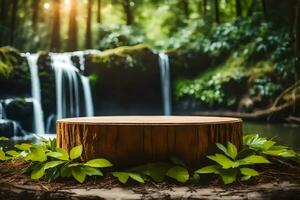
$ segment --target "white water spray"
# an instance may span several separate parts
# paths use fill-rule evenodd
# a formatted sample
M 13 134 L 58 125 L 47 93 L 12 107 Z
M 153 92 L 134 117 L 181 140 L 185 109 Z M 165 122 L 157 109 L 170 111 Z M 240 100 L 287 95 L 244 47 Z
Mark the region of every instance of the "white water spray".
M 33 107 L 34 117 L 34 129 L 33 131 L 37 134 L 45 134 L 43 112 L 41 105 L 41 95 L 40 82 L 38 74 L 38 67 L 37 63 L 38 59 L 38 54 L 30 54 L 28 53 L 24 55 L 27 57 L 27 58 L 30 70 L 31 78 L 31 91 Z
M 171 94 L 170 87 L 171 89 L 170 82 L 170 69 L 169 58 L 167 54 L 163 53 L 159 53 L 159 62 L 161 78 L 162 92 L 163 101 L 164 115 L 171 115 Z

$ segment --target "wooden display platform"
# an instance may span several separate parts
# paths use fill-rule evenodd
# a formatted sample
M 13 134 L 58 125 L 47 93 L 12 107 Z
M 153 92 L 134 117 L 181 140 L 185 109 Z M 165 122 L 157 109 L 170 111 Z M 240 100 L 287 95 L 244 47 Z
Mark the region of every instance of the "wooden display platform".
M 196 164 L 209 153 L 215 150 L 215 142 L 225 143 L 229 140 L 238 147 L 242 147 L 242 121 L 237 118 L 211 117 L 187 116 L 111 116 L 107 117 L 93 117 L 71 118 L 62 119 L 57 121 L 57 142 L 58 146 L 68 150 L 75 146 L 82 144 L 84 148 L 82 156 L 83 161 L 95 158 L 105 158 L 119 166 L 130 166 L 151 161 L 167 160 L 172 156 L 177 156 L 190 165 Z

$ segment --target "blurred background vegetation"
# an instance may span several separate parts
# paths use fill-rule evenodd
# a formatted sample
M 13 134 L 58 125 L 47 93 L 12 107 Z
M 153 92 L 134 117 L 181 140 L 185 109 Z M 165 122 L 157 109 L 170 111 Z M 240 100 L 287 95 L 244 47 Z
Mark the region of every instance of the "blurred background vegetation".
M 123 46 L 130 46 L 143 43 L 155 51 L 165 51 L 170 55 L 172 68 L 189 69 L 191 73 L 179 75 L 172 79 L 174 100 L 178 102 L 188 99 L 199 104 L 214 108 L 223 108 L 247 112 L 271 107 L 276 98 L 286 89 L 297 82 L 299 69 L 296 59 L 299 53 L 298 43 L 299 27 L 299 0 L 284 1 L 280 0 L 79 0 L 0 0 L 0 46 L 10 45 L 22 52 L 32 52 L 45 51 L 60 52 L 92 49 L 105 50 Z M 8 69 L 2 66 L 0 73 L 8 73 Z

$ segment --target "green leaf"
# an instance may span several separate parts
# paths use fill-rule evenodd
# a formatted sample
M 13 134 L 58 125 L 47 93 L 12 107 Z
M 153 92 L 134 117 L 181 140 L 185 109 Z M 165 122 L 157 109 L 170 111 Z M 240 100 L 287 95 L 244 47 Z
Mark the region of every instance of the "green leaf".
M 73 160 L 79 158 L 81 155 L 83 150 L 83 146 L 82 145 L 78 145 L 78 146 L 72 148 L 70 152 L 70 159 Z
M 73 167 L 80 166 L 84 165 L 81 163 L 70 163 L 69 162 L 68 167 Z
M 3 150 L 0 150 L 0 160 L 2 161 L 6 160 L 6 158 L 5 154 Z
M 224 154 L 225 154 L 229 156 L 229 152 L 228 154 L 227 149 L 223 144 L 219 143 L 216 143 L 216 145 L 220 150 L 224 152 Z
M 251 168 L 242 168 L 240 169 L 241 173 L 242 174 L 246 176 L 258 176 L 259 174 L 257 171 Z
M 85 167 L 83 168 L 86 174 L 86 175 L 91 176 L 103 176 L 103 174 L 99 169 L 87 166 L 83 166 Z
M 257 164 L 267 164 L 271 162 L 269 161 L 265 158 L 262 156 L 254 155 L 250 155 L 252 156 L 249 156 L 240 160 L 239 161 L 240 165 L 244 165 Z
M 227 145 L 227 151 L 229 155 L 229 157 L 230 157 L 234 160 L 236 158 L 237 154 L 237 149 L 235 145 L 230 142 L 228 142 Z
M 82 167 L 78 167 L 78 166 L 76 167 L 72 167 L 72 174 L 75 179 L 80 183 L 83 183 L 85 181 L 86 175 L 86 174 Z
M 210 159 L 216 162 L 222 166 L 222 168 L 227 169 L 233 167 L 234 163 L 234 162 L 224 155 L 220 154 L 216 154 L 211 156 L 206 156 Z
M 91 160 L 85 163 L 84 165 L 87 166 L 99 168 L 110 167 L 113 165 L 107 160 L 105 159 L 94 159 L 92 160 Z
M 250 179 L 252 177 L 250 176 L 243 176 L 241 179 L 241 181 L 246 181 Z
M 220 175 L 224 184 L 229 184 L 235 182 L 237 177 L 237 169 L 224 169 L 220 170 Z
M 20 150 L 25 151 L 30 151 L 30 148 L 33 146 L 30 144 L 23 143 L 21 144 L 16 144 L 15 147 Z
M 129 178 L 129 174 L 125 172 L 113 172 L 112 175 L 117 178 L 118 178 L 119 181 L 124 184 L 127 183 L 127 182 Z
M 19 155 L 19 152 L 18 152 L 14 150 L 9 150 L 11 151 L 6 151 L 6 154 L 11 156 L 15 157 Z
M 129 173 L 130 178 L 131 178 L 136 181 L 142 183 L 144 183 L 144 180 L 140 174 L 136 173 Z
M 171 158 L 171 162 L 176 165 L 180 165 L 181 166 L 186 167 L 186 164 L 180 159 L 178 157 L 172 156 Z
M 72 168 L 70 168 L 66 165 L 65 164 L 62 168 L 61 166 L 60 173 L 61 177 L 71 177 L 72 173 Z
M 68 152 L 64 149 L 60 148 L 56 148 L 55 150 L 63 155 L 59 157 L 56 157 L 61 160 L 67 160 L 65 161 L 69 160 L 69 156 Z
M 30 154 L 27 155 L 26 159 L 29 160 L 41 162 L 43 162 L 47 160 L 47 157 L 45 153 L 44 149 L 43 149 L 39 147 L 31 147 L 30 150 Z
M 7 141 L 9 139 L 7 137 L 1 136 L 0 137 L 0 141 Z
M 168 170 L 169 170 L 170 166 L 169 164 L 160 162 L 158 163 L 149 163 L 147 166 L 148 171 L 148 175 L 156 182 L 162 182 L 164 179 Z
M 263 149 L 266 150 L 270 149 L 270 148 L 276 144 L 276 142 L 269 140 L 267 140 L 263 145 Z
M 295 151 L 287 149 L 282 149 L 278 150 L 271 150 L 263 151 L 264 154 L 268 155 L 281 157 L 288 158 L 293 158 L 297 157 L 297 153 Z
M 45 162 L 44 169 L 46 170 L 50 168 L 53 168 L 62 164 L 66 162 L 64 161 L 50 161 L 46 163 Z
M 207 166 L 202 168 L 195 171 L 195 173 L 202 174 L 211 174 L 209 173 L 219 174 L 220 172 L 220 166 L 216 165 L 210 165 L 212 166 Z
M 59 152 L 49 152 L 45 154 L 50 157 L 57 158 L 58 160 L 58 158 L 63 156 L 63 154 Z
M 45 172 L 43 165 L 33 170 L 31 174 L 31 179 L 36 179 L 34 180 L 39 179 L 44 176 Z
M 168 170 L 166 175 L 182 183 L 185 183 L 189 178 L 189 174 L 187 169 L 180 166 L 177 166 L 173 167 Z

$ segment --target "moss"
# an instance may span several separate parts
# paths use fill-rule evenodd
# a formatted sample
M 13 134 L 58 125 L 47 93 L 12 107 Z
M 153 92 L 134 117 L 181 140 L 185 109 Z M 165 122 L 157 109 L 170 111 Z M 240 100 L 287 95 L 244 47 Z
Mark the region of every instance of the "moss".
M 20 54 L 16 49 L 6 46 L 8 47 L 1 47 L 0 50 L 0 78 L 8 78 L 11 74 L 13 70 L 14 64 L 15 66 L 18 62 L 18 58 Z
M 178 100 L 184 97 L 188 97 L 194 99 L 210 106 L 229 106 L 233 107 L 237 106 L 239 98 L 248 93 L 253 93 L 257 85 L 263 82 L 258 82 L 256 81 L 262 77 L 269 77 L 268 81 L 271 82 L 275 72 L 274 67 L 274 63 L 268 60 L 258 60 L 249 62 L 249 53 L 242 50 L 247 48 L 243 47 L 229 56 L 224 62 L 217 66 L 206 70 L 196 78 L 191 80 L 185 79 L 176 80 L 176 89 L 175 94 Z M 268 85 L 273 88 L 266 91 L 273 91 L 271 92 L 260 92 L 271 95 L 281 88 L 274 84 L 273 83 Z M 251 43 L 246 46 L 251 48 Z M 261 90 L 263 88 L 257 87 Z
M 124 67 L 131 67 L 146 66 L 147 64 L 147 60 L 150 56 L 155 54 L 152 51 L 147 45 L 143 44 L 138 44 L 140 45 L 130 46 L 125 46 L 112 49 L 101 52 L 90 54 L 89 58 L 92 64 L 100 66 L 109 68 L 112 67 L 116 67 L 121 65 Z

